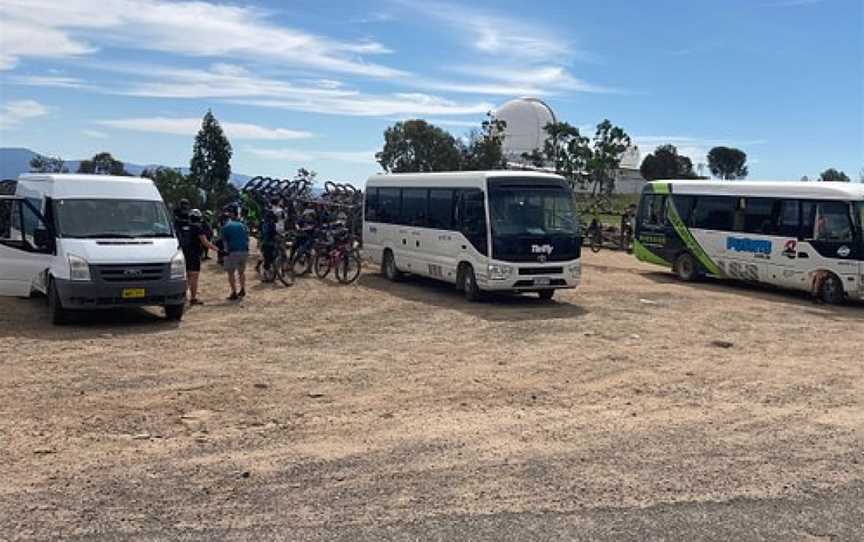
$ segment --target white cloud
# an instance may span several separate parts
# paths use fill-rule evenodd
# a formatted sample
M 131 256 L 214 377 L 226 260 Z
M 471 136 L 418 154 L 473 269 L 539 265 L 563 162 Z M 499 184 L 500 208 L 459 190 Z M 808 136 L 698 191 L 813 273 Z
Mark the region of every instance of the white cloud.
M 631 136 L 633 143 L 639 146 L 642 158 L 653 152 L 658 146 L 670 144 L 675 146 L 679 154 L 689 157 L 694 165 L 707 163 L 707 155 L 711 148 L 718 146 L 727 146 L 739 148 L 746 151 L 748 147 L 767 144 L 766 140 L 747 140 L 731 138 L 706 138 L 687 136 L 655 136 L 651 135 L 643 136 Z
M 276 24 L 267 12 L 256 8 L 197 1 L 172 2 L 163 0 L 103 0 L 96 5 L 91 0 L 4 0 L 0 5 L 0 15 L 4 20 L 3 31 L 0 35 L 0 68 L 11 69 L 21 57 L 45 57 L 58 58 L 83 55 L 95 52 L 94 44 L 163 52 L 192 57 L 218 57 L 262 61 L 379 78 L 400 77 L 404 72 L 378 64 L 366 62 L 360 55 L 378 55 L 390 52 L 383 44 L 367 40 L 357 42 L 341 41 Z
M 512 66 L 470 66 L 453 68 L 452 71 L 474 78 L 486 78 L 486 82 L 476 82 L 466 83 L 446 81 L 422 81 L 418 84 L 430 89 L 462 93 L 514 96 L 539 96 L 559 94 L 565 92 L 608 93 L 619 92 L 610 88 L 588 83 L 575 77 L 564 67 L 553 65 L 537 65 L 539 66 L 517 68 Z
M 481 53 L 511 59 L 542 61 L 559 61 L 577 56 L 588 56 L 576 50 L 570 40 L 562 37 L 552 28 L 534 23 L 525 17 L 512 17 L 468 7 L 462 4 L 419 0 L 396 0 L 397 3 L 416 11 L 425 17 L 438 20 L 450 27 L 459 35 L 468 37 L 470 46 Z
M 54 75 L 43 76 L 37 75 L 31 76 L 18 76 L 10 77 L 9 81 L 16 84 L 31 86 L 48 87 L 60 88 L 79 89 L 87 87 L 81 79 L 70 77 Z
M 15 126 L 29 119 L 47 115 L 49 111 L 49 108 L 34 100 L 27 99 L 25 100 L 16 100 L 3 103 L 0 107 L 0 128 L 6 128 Z
M 87 137 L 98 139 L 106 139 L 110 136 L 106 133 L 101 131 L 89 129 L 85 129 L 80 132 Z
M 104 120 L 96 121 L 98 125 L 106 127 L 146 132 L 188 136 L 194 136 L 201 127 L 201 118 L 177 118 L 151 117 L 149 118 L 135 118 Z M 277 128 L 268 128 L 257 125 L 244 123 L 219 122 L 229 139 L 270 140 L 287 140 L 306 139 L 314 136 L 310 132 Z
M 295 99 L 250 99 L 232 100 L 233 103 L 263 107 L 269 107 L 308 112 L 353 116 L 377 116 L 386 117 L 408 115 L 453 115 L 484 114 L 495 106 L 486 102 L 464 103 L 420 93 L 394 93 L 396 94 L 378 95 L 357 94 L 349 97 L 299 97 Z
M 374 164 L 376 151 L 314 151 L 285 148 L 279 149 L 251 148 L 247 148 L 246 151 L 262 159 L 283 161 L 300 162 L 302 163 L 316 161 L 335 161 L 360 164 Z

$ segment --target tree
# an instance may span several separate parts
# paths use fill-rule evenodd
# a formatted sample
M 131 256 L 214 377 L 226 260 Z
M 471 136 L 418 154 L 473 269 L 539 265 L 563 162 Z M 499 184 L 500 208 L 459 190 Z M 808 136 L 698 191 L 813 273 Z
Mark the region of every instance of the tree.
M 458 171 L 461 167 L 463 154 L 454 137 L 445 131 L 423 120 L 415 119 L 397 123 L 393 126 L 386 129 L 384 135 L 384 148 L 376 154 L 376 159 L 385 171 L 395 173 L 433 172 L 440 171 Z
M 566 122 L 548 123 L 544 128 L 548 135 L 544 143 L 543 149 L 536 149 L 530 153 L 523 154 L 523 158 L 527 160 L 536 167 L 550 167 L 569 181 L 572 186 L 584 188 L 588 179 L 586 173 L 590 152 L 588 145 L 588 138 L 582 136 L 578 128 L 573 126 Z
M 487 113 L 487 119 L 482 122 L 480 130 L 472 130 L 468 136 L 468 142 L 463 149 L 462 169 L 476 171 L 505 169 L 507 164 L 502 147 L 505 135 L 506 122 L 493 117 L 491 113 Z
M 851 182 L 850 177 L 843 172 L 833 168 L 829 168 L 821 173 L 818 180 L 822 182 Z
M 631 139 L 622 128 L 614 125 L 606 118 L 597 126 L 590 153 L 587 163 L 587 172 L 593 185 L 592 193 L 610 195 L 614 192 L 616 175 L 624 152 L 628 149 L 631 143 Z
M 152 179 L 163 198 L 170 208 L 176 208 L 181 199 L 187 199 L 193 207 L 201 207 L 203 202 L 200 192 L 195 183 L 190 176 L 185 175 L 178 169 L 159 167 L 151 170 L 149 169 L 143 171 L 140 176 Z
M 748 174 L 748 168 L 746 165 L 747 155 L 742 150 L 720 146 L 711 149 L 707 155 L 710 170 L 714 176 L 724 180 L 733 180 L 746 178 Z
M 230 161 L 233 153 L 232 148 L 219 123 L 209 109 L 202 119 L 202 125 L 195 139 L 193 150 L 193 156 L 190 162 L 190 175 L 196 186 L 204 192 L 205 196 L 204 206 L 215 212 L 223 205 L 230 202 L 234 196 L 231 190 L 230 179 L 231 173 Z
M 29 161 L 30 171 L 36 173 L 68 173 L 68 169 L 64 165 L 64 161 L 59 157 L 36 155 Z
M 693 164 L 689 157 L 678 154 L 678 151 L 675 145 L 666 145 L 658 146 L 653 153 L 647 155 L 644 159 L 640 167 L 640 173 L 646 180 L 651 181 L 662 179 L 689 179 L 698 178 L 693 169 Z
M 87 174 L 106 175 L 127 176 L 131 175 L 125 169 L 123 162 L 115 159 L 109 152 L 102 152 L 93 156 L 91 160 L 84 160 L 79 164 L 78 173 Z

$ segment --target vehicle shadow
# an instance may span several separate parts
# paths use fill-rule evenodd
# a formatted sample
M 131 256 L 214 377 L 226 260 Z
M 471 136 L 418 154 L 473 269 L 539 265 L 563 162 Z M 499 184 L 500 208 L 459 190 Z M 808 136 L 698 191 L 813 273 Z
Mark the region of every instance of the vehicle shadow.
M 74 312 L 69 323 L 62 326 L 51 325 L 45 298 L 19 299 L 0 299 L 0 338 L 19 337 L 46 340 L 64 340 L 94 338 L 109 334 L 113 336 L 150 334 L 177 329 L 181 323 L 165 320 L 160 309 L 125 308 Z
M 424 277 L 407 275 L 398 283 L 389 282 L 382 274 L 374 272 L 364 272 L 357 281 L 359 286 L 398 297 L 404 300 L 454 310 L 489 321 L 518 321 L 581 318 L 590 312 L 584 308 L 565 301 L 543 301 L 533 294 L 487 294 L 486 299 L 478 303 L 471 303 L 465 300 L 461 292 L 457 291 L 453 285 Z
M 816 302 L 807 292 L 785 289 L 762 283 L 753 283 L 728 279 L 715 279 L 707 278 L 694 282 L 683 282 L 669 272 L 656 271 L 639 273 L 644 277 L 658 284 L 671 284 L 696 290 L 737 295 L 751 299 L 758 299 L 768 302 L 789 304 L 802 308 L 805 312 L 825 318 L 838 321 L 843 320 L 864 321 L 864 302 L 851 300 L 841 305 L 834 306 Z

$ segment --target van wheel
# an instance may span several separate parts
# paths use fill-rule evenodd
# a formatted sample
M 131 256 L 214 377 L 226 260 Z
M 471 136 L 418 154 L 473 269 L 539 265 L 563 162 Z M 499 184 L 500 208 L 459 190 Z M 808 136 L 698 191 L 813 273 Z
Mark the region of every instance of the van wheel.
M 168 305 L 164 306 L 165 314 L 166 319 L 170 321 L 174 321 L 178 322 L 182 320 L 185 310 L 185 304 L 177 304 L 175 305 Z
M 399 281 L 403 276 L 396 266 L 395 259 L 391 250 L 386 250 L 382 262 L 382 271 L 387 279 L 393 282 Z
M 50 319 L 53 325 L 63 325 L 69 323 L 69 314 L 68 310 L 64 309 L 53 280 L 50 280 L 48 290 L 48 303 Z
M 696 280 L 699 276 L 698 266 L 694 258 L 688 253 L 684 253 L 679 256 L 675 262 L 673 269 L 678 278 L 683 281 L 688 282 Z
M 548 301 L 552 299 L 556 290 L 548 289 L 546 290 L 540 290 L 538 293 L 540 299 L 546 301 Z
M 469 265 L 464 266 L 462 282 L 465 299 L 470 302 L 477 302 L 482 300 L 482 292 L 478 286 L 473 268 Z
M 829 273 L 822 282 L 819 292 L 819 297 L 824 303 L 834 305 L 839 304 L 844 300 L 845 296 L 843 285 L 839 278 L 832 273 Z

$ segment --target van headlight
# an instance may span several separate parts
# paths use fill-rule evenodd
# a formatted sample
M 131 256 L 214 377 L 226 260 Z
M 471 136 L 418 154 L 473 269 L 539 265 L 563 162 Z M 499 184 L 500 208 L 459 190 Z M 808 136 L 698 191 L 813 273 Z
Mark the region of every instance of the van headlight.
M 579 278 L 581 275 L 581 265 L 577 264 L 576 265 L 572 265 L 568 267 L 568 271 L 570 276 L 573 278 Z
M 172 258 L 170 264 L 170 280 L 186 280 L 186 267 L 185 258 L 182 251 L 178 251 Z
M 490 280 L 505 280 L 512 274 L 513 268 L 509 266 L 503 265 L 493 264 L 488 265 L 488 273 Z
M 91 276 L 89 263 L 82 257 L 70 254 L 66 257 L 68 258 L 69 272 L 70 280 L 75 281 L 91 281 Z

